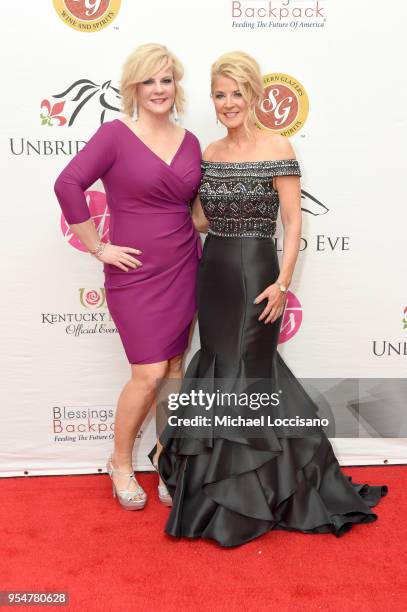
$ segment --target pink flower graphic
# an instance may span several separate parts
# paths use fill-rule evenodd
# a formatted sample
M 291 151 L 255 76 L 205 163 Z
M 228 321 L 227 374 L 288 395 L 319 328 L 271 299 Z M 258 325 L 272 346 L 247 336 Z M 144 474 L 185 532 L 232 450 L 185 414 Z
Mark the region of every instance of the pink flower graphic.
M 279 344 L 286 342 L 292 338 L 298 331 L 302 322 L 302 306 L 298 299 L 292 292 L 288 291 L 287 294 L 287 300 L 280 331 Z
M 105 303 L 105 290 L 102 286 L 98 292 L 98 290 L 82 288 L 79 289 L 79 296 L 81 305 L 87 308 L 101 308 Z
M 56 124 L 52 120 L 58 121 L 57 125 L 61 126 L 67 123 L 67 119 L 59 114 L 62 112 L 66 102 L 58 102 L 51 106 L 51 103 L 45 98 L 41 103 L 41 109 L 42 111 L 40 115 L 41 119 L 41 125 L 47 125 L 52 127 Z
M 107 206 L 105 193 L 97 191 L 86 191 L 85 195 L 91 217 L 99 234 L 100 238 L 103 242 L 107 242 L 109 239 L 109 228 L 110 214 Z M 87 248 L 79 240 L 70 230 L 69 225 L 66 221 L 62 213 L 61 215 L 61 229 L 64 236 L 73 247 L 83 252 L 88 252 Z
M 85 296 L 85 300 L 88 304 L 92 305 L 96 305 L 100 300 L 100 296 L 98 292 L 94 290 L 90 291 L 88 291 Z

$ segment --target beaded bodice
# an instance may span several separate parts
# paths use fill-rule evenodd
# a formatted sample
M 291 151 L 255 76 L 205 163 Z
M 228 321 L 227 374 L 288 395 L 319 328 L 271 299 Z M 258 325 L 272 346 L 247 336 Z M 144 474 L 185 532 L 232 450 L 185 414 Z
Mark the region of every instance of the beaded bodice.
M 199 194 L 203 209 L 209 223 L 208 232 L 227 237 L 236 237 L 255 236 L 268 238 L 273 236 L 275 232 L 279 205 L 278 191 L 273 188 L 272 181 L 273 176 L 292 175 L 301 176 L 300 168 L 297 160 L 293 159 L 283 160 L 260 161 L 254 162 L 220 162 L 202 161 L 202 168 L 203 174 Z

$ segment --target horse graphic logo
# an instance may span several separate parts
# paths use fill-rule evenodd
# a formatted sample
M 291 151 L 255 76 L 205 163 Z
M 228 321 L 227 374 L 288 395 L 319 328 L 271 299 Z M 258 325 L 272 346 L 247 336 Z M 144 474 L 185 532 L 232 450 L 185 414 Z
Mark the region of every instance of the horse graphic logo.
M 113 86 L 111 80 L 100 84 L 86 78 L 75 81 L 63 91 L 52 96 L 58 102 L 54 102 L 44 98 L 41 103 L 41 112 L 40 116 L 42 125 L 46 125 L 52 127 L 64 126 L 71 127 L 84 107 L 97 100 L 98 104 L 97 112 L 101 113 L 99 118 L 101 125 L 106 119 L 106 114 L 111 111 L 115 113 L 120 112 L 120 102 L 121 98 L 119 89 Z M 75 103 L 72 110 L 62 114 L 67 103 L 70 107 L 72 105 L 68 103 Z

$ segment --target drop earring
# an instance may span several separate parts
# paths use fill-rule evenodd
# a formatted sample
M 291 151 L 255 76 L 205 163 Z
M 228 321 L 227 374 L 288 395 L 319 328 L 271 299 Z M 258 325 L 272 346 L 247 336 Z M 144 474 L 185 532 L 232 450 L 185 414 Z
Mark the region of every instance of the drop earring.
M 174 104 L 172 108 L 173 115 L 174 121 L 178 123 L 179 119 L 177 110 L 175 104 Z
M 134 107 L 132 117 L 131 117 L 133 122 L 137 122 L 138 118 L 138 112 L 137 103 Z

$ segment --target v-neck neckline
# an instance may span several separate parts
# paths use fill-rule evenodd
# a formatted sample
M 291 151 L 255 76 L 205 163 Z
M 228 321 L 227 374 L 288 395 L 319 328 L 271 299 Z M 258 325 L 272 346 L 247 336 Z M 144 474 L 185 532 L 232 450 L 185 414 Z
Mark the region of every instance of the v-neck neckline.
M 159 160 L 166 166 L 171 169 L 186 140 L 188 130 L 184 128 L 184 135 L 182 140 L 170 163 L 168 163 L 163 159 L 156 153 L 136 134 L 125 122 L 120 119 L 116 119 L 116 121 L 120 122 L 151 154 Z

